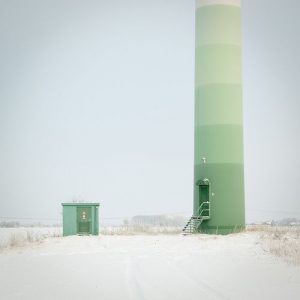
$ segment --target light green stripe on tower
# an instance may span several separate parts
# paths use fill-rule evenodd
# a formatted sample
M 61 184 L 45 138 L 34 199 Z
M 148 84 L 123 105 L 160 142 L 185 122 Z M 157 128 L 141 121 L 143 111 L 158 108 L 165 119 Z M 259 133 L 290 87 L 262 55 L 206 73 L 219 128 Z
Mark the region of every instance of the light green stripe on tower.
M 200 203 L 199 187 L 197 184 L 201 179 L 208 178 L 210 183 L 210 219 L 203 222 L 199 227 L 200 231 L 211 233 L 231 233 L 245 227 L 244 186 L 243 148 L 242 91 L 241 60 L 240 4 L 238 0 L 197 0 L 196 5 L 196 45 L 195 68 L 195 145 L 194 196 L 194 214 L 197 214 Z

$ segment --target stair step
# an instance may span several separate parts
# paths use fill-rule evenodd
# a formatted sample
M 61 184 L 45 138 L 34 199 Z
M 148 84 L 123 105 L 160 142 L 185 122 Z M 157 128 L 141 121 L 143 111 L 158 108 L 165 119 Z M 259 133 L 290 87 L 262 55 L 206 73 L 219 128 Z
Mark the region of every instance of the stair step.
M 183 228 L 182 231 L 183 234 L 189 234 L 194 233 L 199 226 L 200 226 L 203 221 L 210 219 L 210 213 L 209 202 L 206 202 L 205 205 L 207 205 L 205 208 L 200 211 L 200 215 L 198 216 L 192 215 Z M 206 215 L 202 215 L 202 213 L 204 214 Z

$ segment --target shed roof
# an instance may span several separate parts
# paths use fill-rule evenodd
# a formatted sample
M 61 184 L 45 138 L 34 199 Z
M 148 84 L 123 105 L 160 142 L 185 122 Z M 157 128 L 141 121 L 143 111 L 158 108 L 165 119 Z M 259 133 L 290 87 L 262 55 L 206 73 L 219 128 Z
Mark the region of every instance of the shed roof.
M 62 206 L 98 206 L 101 204 L 99 203 L 61 203 Z

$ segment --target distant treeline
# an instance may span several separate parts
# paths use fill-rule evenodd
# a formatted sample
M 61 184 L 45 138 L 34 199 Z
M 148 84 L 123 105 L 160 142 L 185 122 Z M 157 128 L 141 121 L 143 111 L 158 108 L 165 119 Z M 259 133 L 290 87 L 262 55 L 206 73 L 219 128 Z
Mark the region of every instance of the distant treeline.
M 300 225 L 300 220 L 296 218 L 287 218 L 283 219 L 276 221 L 273 220 L 271 223 L 271 225 L 285 226 Z
M 148 215 L 138 215 L 140 216 L 136 216 L 132 217 L 131 222 L 128 222 L 128 225 L 140 225 L 159 226 L 182 226 L 186 223 L 187 217 L 175 215 Z
M 13 228 L 20 227 L 20 223 L 15 221 L 4 221 L 0 222 L 0 227 L 9 228 Z
M 261 225 L 278 226 L 300 226 L 300 219 L 294 218 L 284 218 L 284 219 L 268 221 L 256 223 L 251 223 L 247 225 Z
M 0 221 L 0 228 L 10 228 L 27 227 L 60 227 L 63 225 L 59 224 L 45 224 L 41 222 L 27 223 L 26 224 L 18 222 L 19 221 Z

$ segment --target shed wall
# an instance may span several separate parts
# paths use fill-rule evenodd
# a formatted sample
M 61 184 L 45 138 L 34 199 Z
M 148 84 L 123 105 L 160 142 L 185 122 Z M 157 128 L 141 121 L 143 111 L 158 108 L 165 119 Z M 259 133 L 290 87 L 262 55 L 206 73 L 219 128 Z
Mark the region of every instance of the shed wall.
M 76 206 L 63 206 L 63 236 L 74 235 L 78 234 L 77 233 L 77 210 Z
M 87 207 L 91 209 L 90 226 L 90 233 L 94 235 L 98 235 L 99 233 L 99 205 L 83 204 L 63 204 L 63 236 L 74 235 L 78 234 L 78 217 L 77 208 L 80 207 Z

